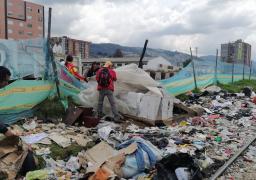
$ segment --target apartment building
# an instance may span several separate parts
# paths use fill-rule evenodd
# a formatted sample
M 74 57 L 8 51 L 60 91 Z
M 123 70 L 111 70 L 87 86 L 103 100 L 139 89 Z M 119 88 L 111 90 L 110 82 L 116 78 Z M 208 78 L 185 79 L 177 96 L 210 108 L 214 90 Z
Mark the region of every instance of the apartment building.
M 3 39 L 29 39 L 41 37 L 44 37 L 45 32 L 44 21 L 45 23 L 44 14 L 44 6 L 37 4 L 21 0 L 0 0 L 0 38 Z
M 242 41 L 241 39 L 237 40 L 237 41 L 224 44 L 221 44 L 221 59 L 226 62 L 231 63 L 241 63 L 241 64 L 245 63 L 246 65 L 250 65 L 251 61 L 251 45 Z
M 63 54 L 67 55 L 69 54 L 75 56 L 81 57 L 82 61 L 89 58 L 89 51 L 91 43 L 91 42 L 86 41 L 82 40 L 73 39 L 66 36 L 62 36 L 64 37 L 54 37 L 50 39 L 52 40 L 53 52 L 56 54 Z

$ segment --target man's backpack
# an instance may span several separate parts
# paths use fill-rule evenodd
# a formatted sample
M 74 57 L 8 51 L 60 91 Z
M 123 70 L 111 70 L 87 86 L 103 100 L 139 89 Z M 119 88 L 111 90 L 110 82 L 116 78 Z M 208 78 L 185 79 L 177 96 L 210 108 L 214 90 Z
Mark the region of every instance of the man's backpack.
M 111 75 L 108 68 L 104 68 L 100 71 L 99 75 L 99 79 L 98 84 L 103 87 L 108 87 L 110 83 L 111 79 Z

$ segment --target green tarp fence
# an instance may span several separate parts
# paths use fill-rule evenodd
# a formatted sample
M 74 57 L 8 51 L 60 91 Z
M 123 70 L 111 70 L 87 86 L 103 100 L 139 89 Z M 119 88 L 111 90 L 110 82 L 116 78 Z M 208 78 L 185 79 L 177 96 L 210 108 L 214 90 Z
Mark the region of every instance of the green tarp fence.
M 55 79 L 50 60 L 47 55 L 46 39 L 33 39 L 29 40 L 23 40 L 19 41 L 9 40 L 0 40 L 0 65 L 9 68 L 12 74 L 11 78 L 15 81 L 0 90 L 0 122 L 7 124 L 13 123 L 20 119 L 32 116 L 36 106 L 49 97 L 56 95 L 56 90 Z M 59 86 L 62 100 L 66 100 L 69 95 L 76 100 L 78 92 L 87 87 L 69 73 L 66 68 L 57 63 L 57 71 L 60 82 Z M 21 77 L 32 75 L 38 80 L 22 80 Z
M 251 66 L 242 64 L 232 63 L 228 63 L 221 61 L 217 61 L 217 67 L 216 65 L 216 61 L 197 59 L 194 60 L 195 75 L 198 88 L 203 88 L 212 84 L 216 84 L 218 82 L 224 84 L 232 83 L 233 78 L 233 82 L 238 81 L 244 79 L 256 79 L 256 63 L 252 62 Z M 164 80 L 160 81 L 161 85 L 171 94 L 175 96 L 186 92 L 195 89 L 195 85 L 194 80 L 192 62 L 172 77 Z

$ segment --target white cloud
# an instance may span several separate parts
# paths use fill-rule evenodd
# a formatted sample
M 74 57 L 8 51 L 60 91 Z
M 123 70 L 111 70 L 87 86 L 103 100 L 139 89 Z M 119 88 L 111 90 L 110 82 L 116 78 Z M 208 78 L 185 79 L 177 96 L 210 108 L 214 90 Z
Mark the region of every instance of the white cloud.
M 189 52 L 189 47 L 199 47 L 199 54 L 215 54 L 216 48 L 220 48 L 220 44 L 229 41 L 233 41 L 241 38 L 252 44 L 252 47 L 256 47 L 256 38 L 255 33 L 256 22 L 254 22 L 256 2 L 255 0 L 247 0 L 243 1 L 237 0 L 206 0 L 202 1 L 194 0 L 97 0 L 79 0 L 75 1 L 67 0 L 30 0 L 52 6 L 53 10 L 53 18 L 52 31 L 54 35 L 65 35 L 98 43 L 101 42 L 111 42 L 124 45 L 137 46 L 142 46 L 147 37 L 149 40 L 149 46 L 155 48 L 161 48 L 171 50 L 177 50 L 185 52 Z M 253 56 L 255 56 L 256 52 L 252 48 Z

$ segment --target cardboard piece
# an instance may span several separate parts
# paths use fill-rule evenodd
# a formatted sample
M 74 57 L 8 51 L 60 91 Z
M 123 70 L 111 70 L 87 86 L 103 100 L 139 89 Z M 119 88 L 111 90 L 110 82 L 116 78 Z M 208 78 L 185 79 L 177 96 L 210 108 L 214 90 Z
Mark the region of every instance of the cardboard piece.
M 88 145 L 86 144 L 92 141 L 92 140 L 87 137 L 86 137 L 82 134 L 77 134 L 76 136 L 72 135 L 68 135 L 67 137 L 72 139 L 76 141 L 77 144 L 83 147 L 85 147 Z
M 115 164 L 120 161 L 120 157 L 122 157 L 125 155 L 131 154 L 131 153 L 135 152 L 137 148 L 137 144 L 135 143 L 132 144 L 126 148 L 124 148 L 118 151 L 114 149 L 109 145 L 106 143 L 102 141 L 102 142 L 98 144 L 92 148 L 86 151 L 85 155 L 88 162 L 92 163 L 92 166 L 89 166 L 87 169 L 87 173 L 94 172 L 96 172 L 98 168 L 100 168 L 106 161 L 110 168 L 115 166 L 112 164 Z
M 117 151 L 111 147 L 111 146 L 106 143 L 102 141 L 102 142 L 98 144 L 92 148 L 88 150 L 87 150 L 85 155 L 89 163 L 90 162 L 94 165 L 88 167 L 87 172 L 94 172 L 107 160 L 111 157 L 117 154 Z
M 7 154 L 11 153 L 15 151 L 16 151 L 17 148 L 15 147 L 19 142 L 19 138 L 17 137 L 8 137 L 4 138 L 4 139 L 0 141 L 0 158 L 1 158 Z
M 52 144 L 51 140 L 47 137 L 37 142 L 38 144 L 51 145 Z
M 115 150 L 110 146 L 104 142 L 99 143 L 101 144 L 95 145 L 98 147 L 90 149 L 89 155 L 95 155 L 93 156 L 95 163 L 94 161 L 95 166 L 91 167 L 89 171 L 87 168 L 87 173 L 95 172 L 94 173 L 89 179 L 91 180 L 104 179 L 109 179 L 110 177 L 114 177 L 119 176 L 117 177 L 122 177 L 122 172 L 121 167 L 122 165 L 125 161 L 126 155 L 133 153 L 137 150 L 137 144 L 135 143 L 132 144 L 126 148 L 124 148 L 118 151 Z M 104 161 L 98 157 L 96 156 L 99 155 L 100 157 L 100 151 L 103 156 L 106 152 L 106 156 L 104 160 Z M 88 161 L 92 163 L 92 160 Z M 106 148 L 104 149 L 99 149 L 101 148 Z
M 24 161 L 28 153 L 28 151 L 23 148 L 18 148 L 19 140 L 19 138 L 17 137 L 10 137 L 8 138 L 3 139 L 5 140 L 0 141 L 0 172 L 1 176 L 3 174 L 7 177 L 0 177 L 0 178 L 9 179 L 14 179 L 21 168 Z
M 49 138 L 55 142 L 60 146 L 64 148 L 65 148 L 71 145 L 71 143 L 70 139 L 67 138 L 61 135 L 56 133 L 53 133 L 49 135 Z

